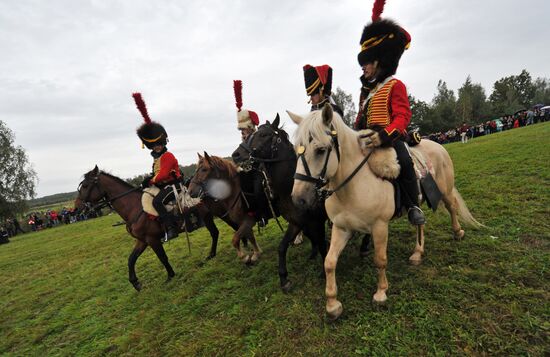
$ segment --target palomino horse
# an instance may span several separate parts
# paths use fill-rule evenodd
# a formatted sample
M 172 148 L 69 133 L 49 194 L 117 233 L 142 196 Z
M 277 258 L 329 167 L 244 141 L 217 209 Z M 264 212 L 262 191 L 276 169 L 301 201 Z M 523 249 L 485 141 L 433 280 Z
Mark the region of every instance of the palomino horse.
M 377 290 L 373 297 L 374 302 L 382 303 L 386 301 L 388 285 L 386 277 L 388 225 L 395 212 L 394 189 L 391 183 L 374 175 L 360 146 L 357 133 L 345 125 L 341 117 L 327 104 L 322 111 L 313 111 L 303 118 L 295 114 L 289 113 L 293 121 L 299 126 L 295 134 L 296 149 L 299 155 L 296 178 L 292 194 L 293 199 L 296 204 L 307 207 L 312 205 L 318 197 L 319 191 L 329 195 L 324 203 L 329 217 L 333 223 L 330 248 L 325 261 L 326 285 L 326 311 L 331 318 L 338 318 L 343 310 L 342 304 L 337 300 L 337 293 L 335 273 L 338 258 L 354 231 L 371 232 L 374 245 L 374 260 L 378 273 Z M 465 222 L 474 226 L 480 225 L 472 216 L 454 185 L 454 171 L 452 162 L 446 150 L 440 145 L 428 140 L 423 140 L 416 147 L 431 163 L 434 172 L 432 174 L 439 189 L 446 207 L 450 213 L 455 239 L 463 238 L 464 233 L 458 221 L 458 215 Z M 420 262 L 424 248 L 423 225 L 419 230 L 414 254 L 409 258 L 413 262 Z M 328 186 L 328 190 L 319 186 Z
M 311 240 L 312 246 L 311 260 L 315 257 L 317 251 L 319 251 L 324 261 L 327 251 L 325 236 L 325 224 L 327 217 L 323 203 L 310 210 L 299 209 L 292 201 L 291 194 L 294 181 L 293 176 L 296 169 L 296 155 L 292 144 L 288 138 L 288 134 L 279 126 L 280 120 L 278 113 L 272 124 L 268 121 L 264 124 L 243 143 L 239 147 L 232 155 L 234 161 L 245 166 L 250 165 L 255 174 L 261 175 L 265 174 L 269 183 L 269 187 L 273 194 L 273 202 L 274 210 L 282 215 L 290 223 L 279 245 L 278 251 L 279 257 L 279 270 L 280 284 L 283 291 L 288 292 L 292 286 L 288 276 L 286 254 L 289 246 L 299 232 L 303 230 L 306 236 Z
M 252 229 L 255 223 L 255 218 L 247 214 L 247 202 L 241 189 L 239 176 L 237 171 L 237 167 L 231 161 L 215 156 L 211 156 L 204 152 L 204 157 L 198 154 L 199 159 L 195 174 L 190 181 L 189 190 L 192 197 L 200 197 L 202 201 L 214 215 L 220 218 L 235 230 L 232 240 L 233 247 L 237 250 L 238 257 L 245 263 L 255 263 L 259 258 L 261 254 L 261 250 L 258 245 L 254 236 Z M 227 194 L 222 198 L 217 194 L 210 192 L 211 182 L 221 182 L 227 186 Z M 240 244 L 241 240 L 244 242 L 250 241 L 253 249 L 253 254 L 249 255 L 242 250 Z
M 144 213 L 141 202 L 142 191 L 119 178 L 101 171 L 96 167 L 84 175 L 84 180 L 79 184 L 77 202 L 88 202 L 94 204 L 101 202 L 112 207 L 126 223 L 127 232 L 136 239 L 135 246 L 128 259 L 129 281 L 136 290 L 141 290 L 141 285 L 135 272 L 135 265 L 138 258 L 148 246 L 152 248 L 166 269 L 169 281 L 175 275 L 164 249 L 160 239 L 166 234 L 158 221 L 149 219 L 148 215 Z M 219 232 L 213 221 L 213 217 L 206 207 L 198 205 L 198 213 L 212 236 L 212 247 L 209 257 L 216 255 L 216 248 Z

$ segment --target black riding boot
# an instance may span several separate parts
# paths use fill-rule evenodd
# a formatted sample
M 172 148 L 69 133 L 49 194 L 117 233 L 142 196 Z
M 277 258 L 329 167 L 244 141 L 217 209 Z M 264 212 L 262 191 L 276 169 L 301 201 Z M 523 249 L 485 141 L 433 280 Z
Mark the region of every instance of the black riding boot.
M 419 193 L 418 184 L 416 178 L 413 180 L 403 178 L 399 179 L 401 188 L 405 191 L 403 197 L 404 204 L 407 209 L 408 218 L 410 223 L 414 225 L 421 225 L 426 223 L 423 211 L 419 207 L 418 199 Z
M 169 240 L 177 237 L 178 235 L 178 229 L 177 231 L 175 216 L 173 216 L 173 215 L 169 213 L 158 217 L 160 220 L 165 229 L 166 233 L 166 237 L 164 241 L 168 241 Z
M 412 160 L 408 151 L 405 145 L 402 141 L 399 140 L 393 143 L 396 151 L 401 168 L 400 174 L 397 180 L 400 186 L 402 193 L 401 197 L 402 199 L 402 204 L 407 208 L 408 218 L 411 224 L 416 225 L 420 225 L 425 224 L 425 218 L 423 213 L 419 206 L 419 188 Z

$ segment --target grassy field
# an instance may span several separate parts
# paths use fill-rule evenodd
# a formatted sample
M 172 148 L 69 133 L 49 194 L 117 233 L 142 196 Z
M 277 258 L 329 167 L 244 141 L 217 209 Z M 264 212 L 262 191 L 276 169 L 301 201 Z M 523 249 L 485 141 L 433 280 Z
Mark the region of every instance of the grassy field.
M 258 239 L 265 253 L 257 266 L 249 267 L 240 264 L 230 243 L 231 230 L 220 222 L 221 236 L 217 258 L 207 262 L 203 259 L 208 253 L 210 239 L 205 229 L 191 234 L 192 256 L 188 255 L 185 237 L 166 243 L 167 253 L 177 274 L 170 283 L 161 264 L 149 248 L 138 261 L 136 270 L 145 288 L 138 294 L 127 281 L 127 257 L 134 245 L 123 226 L 111 226 L 121 219 L 114 215 L 15 237 L 10 244 L 0 246 L 0 354 L 22 356 L 51 355 L 243 356 L 466 355 L 541 356 L 550 354 L 550 218 L 550 122 L 475 139 L 465 146 L 459 143 L 446 146 L 455 162 L 457 186 L 475 217 L 488 227 L 477 230 L 468 229 L 464 240 L 454 242 L 447 214 L 443 211 L 428 214 L 425 259 L 420 267 L 409 266 L 407 260 L 414 246 L 414 230 L 403 219 L 392 223 L 390 232 L 388 277 L 390 284 L 387 306 L 380 308 L 370 304 L 377 280 L 372 259 L 361 259 L 358 253 L 359 241 L 351 242 L 343 253 L 338 268 L 339 297 L 344 305 L 344 315 L 336 322 L 328 322 L 325 317 L 324 279 L 320 275 L 321 260 L 309 261 L 309 243 L 294 247 L 289 250 L 289 271 L 295 287 L 288 295 L 279 290 L 277 271 L 277 247 L 281 234 L 273 221 Z

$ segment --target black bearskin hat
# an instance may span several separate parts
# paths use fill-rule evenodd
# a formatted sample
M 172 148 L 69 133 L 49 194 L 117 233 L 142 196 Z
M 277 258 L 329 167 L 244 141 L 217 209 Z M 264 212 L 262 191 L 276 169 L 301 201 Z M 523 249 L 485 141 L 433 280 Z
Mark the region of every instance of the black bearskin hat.
M 332 69 L 329 65 L 315 66 L 315 67 L 308 64 L 303 67 L 304 75 L 305 86 L 307 95 L 310 96 L 319 93 L 324 96 L 328 96 L 331 95 L 332 79 Z
M 361 66 L 373 62 L 377 60 L 381 69 L 380 80 L 389 76 L 395 74 L 402 54 L 409 47 L 411 39 L 410 35 L 402 28 L 393 21 L 385 19 L 380 19 L 380 15 L 383 11 L 384 1 L 376 0 L 373 9 L 372 22 L 364 27 L 360 42 L 361 50 L 358 56 L 358 61 Z
M 137 107 L 144 119 L 144 123 L 136 130 L 138 136 L 141 140 L 143 145 L 150 149 L 157 145 L 167 145 L 167 133 L 163 126 L 160 124 L 151 120 L 148 114 L 146 106 L 144 102 L 140 93 L 133 93 L 132 95 L 135 101 Z

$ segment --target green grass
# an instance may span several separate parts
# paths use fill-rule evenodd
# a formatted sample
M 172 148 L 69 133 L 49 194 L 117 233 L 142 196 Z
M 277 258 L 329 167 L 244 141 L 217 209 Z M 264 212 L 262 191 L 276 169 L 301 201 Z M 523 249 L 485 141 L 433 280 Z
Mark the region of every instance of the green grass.
M 387 307 L 374 307 L 370 302 L 377 283 L 372 259 L 362 260 L 358 254 L 359 241 L 351 242 L 342 255 L 337 272 L 339 295 L 345 310 L 340 320 L 331 324 L 325 317 L 324 279 L 319 276 L 321 261 L 308 261 L 309 243 L 291 248 L 288 255 L 289 269 L 294 288 L 287 296 L 279 290 L 277 271 L 277 247 L 281 234 L 273 222 L 258 239 L 265 253 L 256 267 L 246 267 L 239 262 L 230 244 L 231 230 L 222 223 L 218 223 L 221 233 L 218 255 L 214 260 L 203 262 L 211 243 L 206 229 L 191 233 L 192 255 L 188 255 L 184 236 L 166 244 L 167 253 L 177 274 L 172 281 L 165 283 L 166 273 L 150 248 L 138 260 L 137 271 L 145 288 L 138 294 L 127 281 L 127 257 L 134 245 L 123 226 L 111 226 L 120 219 L 114 215 L 19 236 L 0 248 L 0 354 L 21 356 L 50 355 L 244 356 L 467 355 L 541 356 L 550 354 L 549 254 L 550 240 L 550 153 L 550 122 L 475 139 L 465 146 L 459 143 L 446 146 L 454 160 L 458 188 L 475 217 L 488 227 L 477 230 L 468 229 L 465 240 L 454 242 L 447 214 L 443 211 L 428 214 L 425 259 L 420 267 L 411 267 L 407 261 L 414 246 L 414 230 L 403 220 L 392 222 L 390 234 L 388 277 L 390 284 Z

